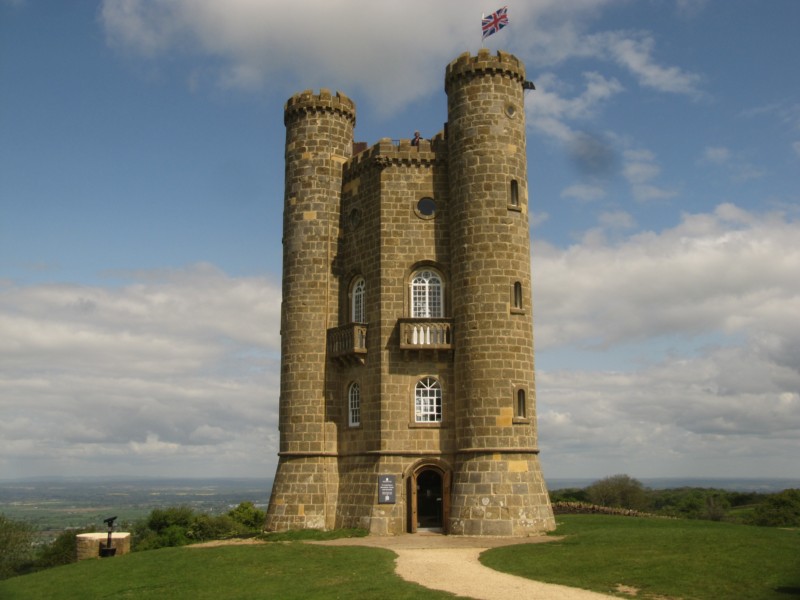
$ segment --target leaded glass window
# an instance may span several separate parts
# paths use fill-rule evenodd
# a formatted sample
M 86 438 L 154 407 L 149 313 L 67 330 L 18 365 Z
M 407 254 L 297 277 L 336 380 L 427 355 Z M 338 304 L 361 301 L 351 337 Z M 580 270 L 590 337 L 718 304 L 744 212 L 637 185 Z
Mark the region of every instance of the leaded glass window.
M 411 316 L 417 318 L 443 318 L 443 285 L 441 277 L 435 271 L 426 269 L 415 273 L 411 282 L 411 303 L 412 307 Z
M 352 287 L 351 306 L 351 318 L 353 323 L 365 323 L 365 281 L 363 278 L 359 278 Z
M 415 390 L 415 421 L 418 423 L 428 423 L 441 422 L 442 418 L 442 394 L 440 382 L 432 377 L 426 377 L 417 382 Z
M 355 382 L 350 385 L 348 392 L 348 423 L 350 427 L 355 427 L 360 425 L 360 387 L 359 383 Z

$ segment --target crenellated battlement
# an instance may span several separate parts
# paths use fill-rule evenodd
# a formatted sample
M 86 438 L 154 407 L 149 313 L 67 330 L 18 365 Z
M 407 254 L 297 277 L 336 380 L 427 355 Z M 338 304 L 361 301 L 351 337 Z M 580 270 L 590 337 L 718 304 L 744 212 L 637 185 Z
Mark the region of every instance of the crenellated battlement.
M 469 52 L 465 52 L 447 66 L 445 76 L 445 91 L 449 94 L 451 87 L 458 81 L 488 75 L 499 74 L 517 80 L 522 84 L 525 80 L 525 69 L 523 64 L 516 56 L 499 50 L 494 56 L 488 49 L 482 49 L 473 57 Z
M 389 138 L 384 138 L 366 150 L 353 157 L 346 165 L 344 175 L 345 181 L 357 176 L 366 169 L 375 166 L 382 169 L 392 165 L 405 166 L 429 167 L 435 164 L 444 164 L 446 160 L 446 144 L 443 132 L 439 132 L 430 140 L 422 140 L 418 146 L 411 145 L 411 139 L 402 139 L 396 142 Z
M 306 90 L 296 94 L 289 99 L 284 108 L 284 123 L 286 124 L 295 116 L 302 113 L 322 113 L 327 112 L 341 115 L 350 120 L 355 127 L 356 117 L 356 110 L 355 103 L 347 96 L 337 91 L 335 95 L 323 87 L 318 94 L 314 94 L 312 90 Z

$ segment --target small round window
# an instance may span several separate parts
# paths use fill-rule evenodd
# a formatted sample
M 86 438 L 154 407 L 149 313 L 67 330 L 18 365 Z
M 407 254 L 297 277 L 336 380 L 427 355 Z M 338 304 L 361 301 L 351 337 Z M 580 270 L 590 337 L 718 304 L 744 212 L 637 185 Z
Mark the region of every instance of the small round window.
M 430 197 L 426 197 L 419 200 L 416 207 L 416 211 L 419 216 L 423 218 L 433 218 L 436 213 L 436 204 L 434 200 Z

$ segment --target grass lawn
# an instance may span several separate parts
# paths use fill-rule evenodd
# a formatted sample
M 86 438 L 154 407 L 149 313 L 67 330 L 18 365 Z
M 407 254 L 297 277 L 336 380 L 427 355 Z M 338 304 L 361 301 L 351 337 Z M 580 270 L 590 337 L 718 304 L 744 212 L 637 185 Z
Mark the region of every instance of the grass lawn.
M 3 600 L 32 599 L 95 599 L 104 598 L 145 600 L 150 599 L 237 599 L 270 598 L 285 600 L 300 599 L 416 599 L 421 597 L 433 599 L 454 598 L 449 594 L 433 591 L 405 581 L 394 574 L 394 554 L 386 550 L 361 547 L 327 547 L 294 542 L 203 548 L 180 547 L 140 552 L 110 559 L 89 560 L 0 582 L 0 596 Z
M 545 544 L 501 547 L 484 552 L 480 562 L 494 569 L 538 580 L 609 593 L 616 591 L 619 583 L 639 590 L 637 598 L 662 597 L 702 600 L 740 599 L 755 600 L 762 599 L 787 600 L 800 597 L 800 531 L 738 525 L 695 520 L 652 519 L 586 515 L 559 515 L 556 534 L 566 536 L 563 540 Z

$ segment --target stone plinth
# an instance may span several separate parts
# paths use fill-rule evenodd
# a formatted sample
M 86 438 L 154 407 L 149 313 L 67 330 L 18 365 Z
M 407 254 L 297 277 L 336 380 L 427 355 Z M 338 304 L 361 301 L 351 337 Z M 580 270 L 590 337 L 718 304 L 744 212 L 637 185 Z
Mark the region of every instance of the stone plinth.
M 91 558 L 98 558 L 100 554 L 100 543 L 107 543 L 108 533 L 96 532 L 76 535 L 77 557 L 78 561 Z M 115 557 L 129 553 L 131 548 L 131 537 L 129 532 L 116 532 L 112 534 L 112 547 L 116 548 L 116 552 Z

